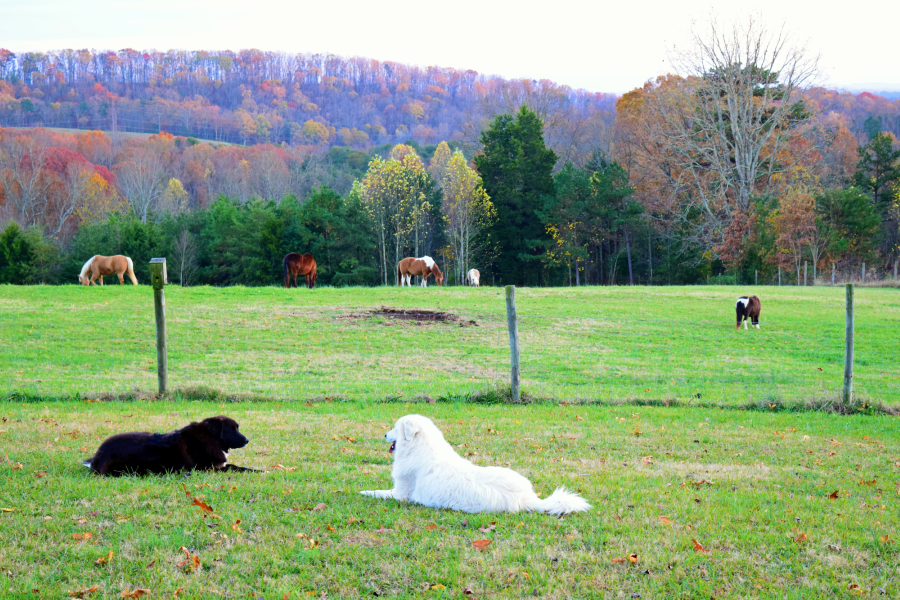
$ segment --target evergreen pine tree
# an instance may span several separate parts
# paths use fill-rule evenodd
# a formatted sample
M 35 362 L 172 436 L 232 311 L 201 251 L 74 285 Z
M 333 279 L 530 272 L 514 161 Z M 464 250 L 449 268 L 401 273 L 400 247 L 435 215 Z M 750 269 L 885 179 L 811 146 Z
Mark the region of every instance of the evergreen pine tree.
M 546 197 L 554 194 L 552 171 L 557 159 L 556 154 L 546 147 L 543 137 L 543 126 L 537 114 L 523 105 L 514 118 L 507 114 L 496 117 L 489 128 L 482 133 L 483 154 L 475 157 L 476 167 L 482 178 L 484 188 L 496 208 L 497 219 L 486 233 L 489 245 L 493 247 L 494 257 L 493 270 L 497 283 L 523 285 L 540 283 L 541 266 L 538 262 L 552 242 L 536 212 L 544 206 Z

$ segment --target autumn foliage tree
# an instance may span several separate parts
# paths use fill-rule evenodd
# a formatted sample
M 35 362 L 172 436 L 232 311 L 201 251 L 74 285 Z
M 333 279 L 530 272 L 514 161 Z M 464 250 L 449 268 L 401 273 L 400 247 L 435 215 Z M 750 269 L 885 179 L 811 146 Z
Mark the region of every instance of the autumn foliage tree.
M 692 45 L 673 56 L 681 74 L 664 78 L 620 100 L 623 162 L 632 174 L 640 195 L 656 197 L 647 207 L 671 224 L 680 237 L 694 246 L 716 253 L 736 253 L 729 245 L 741 237 L 734 235 L 735 220 L 752 221 L 756 198 L 777 195 L 790 180 L 789 174 L 795 165 L 790 162 L 798 138 L 803 136 L 810 116 L 801 93 L 816 72 L 816 59 L 782 30 L 771 30 L 753 17 L 744 22 L 726 26 L 712 19 L 692 33 Z
M 816 232 L 816 206 L 813 194 L 806 187 L 800 186 L 795 188 L 790 188 L 780 202 L 780 206 L 774 219 L 777 236 L 777 260 L 780 265 L 790 267 L 796 270 L 798 286 L 801 280 L 800 270 L 803 260 L 804 252 Z
M 424 239 L 429 222 L 430 209 L 429 194 L 432 183 L 418 154 L 409 146 L 399 145 L 392 150 L 390 157 L 386 160 L 377 155 L 373 158 L 363 179 L 354 184 L 352 196 L 359 199 L 371 218 L 378 244 L 378 260 L 383 283 L 387 284 L 394 275 L 394 267 L 404 255 L 404 249 L 411 247 L 414 254 L 419 255 L 419 245 Z
M 477 259 L 482 258 L 481 234 L 492 222 L 496 215 L 495 209 L 483 187 L 481 179 L 475 170 L 470 168 L 462 152 L 457 149 L 445 164 L 433 169 L 438 175 L 442 174 L 438 182 L 442 192 L 442 208 L 446 221 L 446 230 L 451 252 L 453 256 L 453 265 L 457 282 L 462 283 L 468 270 L 475 266 Z M 436 154 L 436 159 L 445 153 Z

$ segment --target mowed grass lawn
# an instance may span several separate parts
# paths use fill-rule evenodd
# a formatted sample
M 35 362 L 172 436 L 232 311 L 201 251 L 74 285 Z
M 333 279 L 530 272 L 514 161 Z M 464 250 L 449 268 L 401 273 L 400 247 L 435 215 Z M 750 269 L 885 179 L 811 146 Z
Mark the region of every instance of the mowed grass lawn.
M 516 290 L 524 388 L 533 395 L 568 401 L 654 401 L 735 406 L 749 403 L 776 404 L 834 397 L 842 386 L 846 297 L 843 288 L 756 287 L 593 287 Z M 215 390 L 226 396 L 286 400 L 340 397 L 351 400 L 464 397 L 508 382 L 509 357 L 504 298 L 502 288 L 360 288 L 344 289 L 220 288 L 166 288 L 170 388 L 177 391 Z M 156 362 L 152 291 L 148 286 L 70 286 L 0 287 L 0 393 L 46 398 L 156 393 Z M 894 406 L 900 405 L 900 289 L 856 289 L 856 356 L 854 386 L 857 397 Z M 763 298 L 761 331 L 734 331 L 735 297 L 750 292 Z M 447 322 L 402 321 L 372 313 L 383 307 L 445 311 L 456 318 Z
M 900 421 L 897 417 L 680 408 L 573 406 L 480 406 L 462 402 L 414 405 L 352 402 L 218 404 L 194 401 L 60 402 L 0 404 L 0 598 L 59 598 L 80 593 L 85 598 L 114 598 L 137 589 L 149 590 L 148 598 L 371 598 L 539 597 L 544 598 L 818 598 L 897 597 L 900 592 Z M 359 490 L 390 488 L 390 461 L 383 435 L 397 417 L 414 410 L 432 417 L 458 451 L 481 465 L 509 465 L 529 477 L 542 496 L 562 484 L 579 491 L 594 505 L 591 511 L 560 519 L 540 514 L 473 515 L 363 497 Z M 234 464 L 267 469 L 267 473 L 99 478 L 79 465 L 107 435 L 137 429 L 163 432 L 220 412 L 238 419 L 251 444 L 231 454 Z M 212 515 L 193 503 L 195 497 L 212 509 Z M 472 544 L 479 540 L 491 541 L 482 551 Z

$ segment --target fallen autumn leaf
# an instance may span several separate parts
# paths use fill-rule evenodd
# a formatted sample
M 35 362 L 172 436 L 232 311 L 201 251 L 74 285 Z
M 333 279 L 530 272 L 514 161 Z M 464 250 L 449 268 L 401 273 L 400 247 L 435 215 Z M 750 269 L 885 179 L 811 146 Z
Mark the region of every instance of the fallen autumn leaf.
M 705 553 L 709 552 L 709 550 L 703 547 L 700 543 L 695 540 L 697 539 L 693 539 L 691 540 L 693 543 L 695 552 L 701 553 Z
M 201 562 L 199 556 L 190 552 L 186 547 L 183 546 L 178 549 L 183 551 L 187 559 L 178 564 L 178 567 L 184 568 L 185 572 L 193 572 L 200 568 Z
M 211 513 L 213 512 L 213 508 L 202 500 L 200 498 L 194 497 L 192 500 L 192 506 L 198 506 L 202 510 Z

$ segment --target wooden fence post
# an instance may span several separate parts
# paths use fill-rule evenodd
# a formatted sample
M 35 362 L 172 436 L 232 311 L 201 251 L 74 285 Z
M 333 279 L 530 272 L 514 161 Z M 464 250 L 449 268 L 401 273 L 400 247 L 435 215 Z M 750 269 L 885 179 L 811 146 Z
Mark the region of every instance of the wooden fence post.
M 893 273 L 893 277 L 894 281 L 897 281 L 898 277 L 898 262 L 900 262 L 900 261 L 896 260 L 895 259 Z
M 862 263 L 861 278 L 861 282 L 865 283 L 866 270 L 865 266 L 865 262 Z
M 166 394 L 168 385 L 167 360 L 167 340 L 165 316 L 165 307 L 164 286 L 167 282 L 166 258 L 153 258 L 150 262 L 151 282 L 154 292 L 155 319 L 156 323 L 158 389 L 160 394 Z
M 803 277 L 804 284 L 802 285 L 807 286 L 807 280 L 808 262 L 804 260 L 804 279 Z
M 833 261 L 832 266 L 832 271 L 831 282 L 833 286 L 835 283 L 835 264 Z
M 846 329 L 845 352 L 844 378 L 842 396 L 842 402 L 846 405 L 850 404 L 852 397 L 852 389 L 854 346 L 854 324 L 853 301 L 853 284 L 849 282 L 846 286 Z
M 519 402 L 521 394 L 520 381 L 520 357 L 518 340 L 517 317 L 515 302 L 515 286 L 510 285 L 505 287 L 506 307 L 510 346 L 511 374 L 511 397 L 513 402 Z
M 781 268 L 779 265 L 778 270 L 778 286 L 781 286 Z
M 755 286 L 758 286 L 758 270 L 755 270 Z

